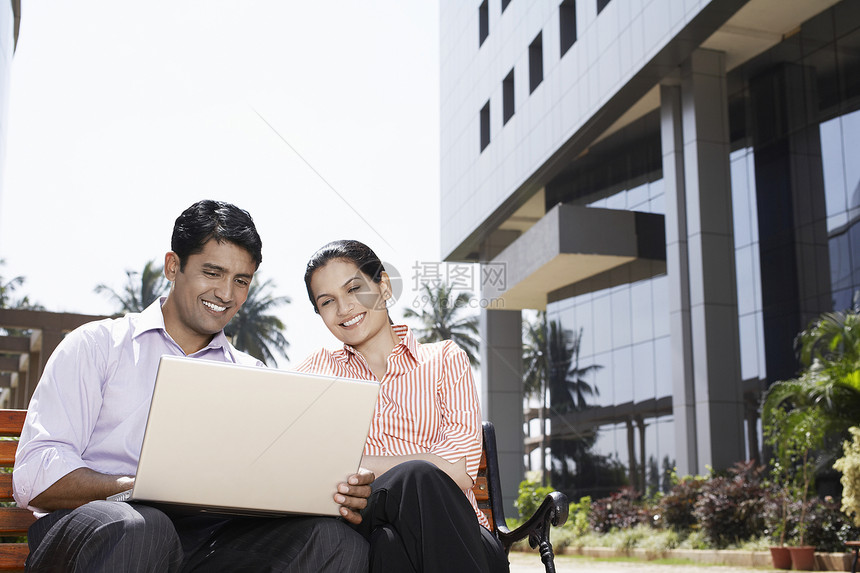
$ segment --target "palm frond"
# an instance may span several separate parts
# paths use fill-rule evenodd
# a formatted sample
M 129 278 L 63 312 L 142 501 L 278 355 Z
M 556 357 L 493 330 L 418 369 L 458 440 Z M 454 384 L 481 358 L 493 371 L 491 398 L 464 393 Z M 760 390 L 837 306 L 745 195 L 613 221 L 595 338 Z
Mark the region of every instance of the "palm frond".
M 117 304 L 117 313 L 141 312 L 161 296 L 166 293 L 169 283 L 163 273 L 163 267 L 157 265 L 154 259 L 146 262 L 141 272 L 126 269 L 126 284 L 120 293 L 105 284 L 99 284 L 93 289 L 97 294 L 105 294 Z
M 276 355 L 289 359 L 287 352 L 289 344 L 284 334 L 286 326 L 281 319 L 272 313 L 276 308 L 291 303 L 289 296 L 274 296 L 271 291 L 277 287 L 271 279 L 260 282 L 256 276 L 252 283 L 247 299 L 225 330 L 236 348 L 254 356 L 267 364 L 277 364 Z
M 464 309 L 468 308 L 472 295 L 467 292 L 461 292 L 452 297 L 453 289 L 444 283 L 433 285 L 425 283 L 421 289 L 422 294 L 421 298 L 426 304 L 422 305 L 420 312 L 410 308 L 403 310 L 404 317 L 417 319 L 421 325 L 413 329 L 419 341 L 423 343 L 437 342 L 450 339 L 465 351 L 473 368 L 479 364 L 479 351 L 480 347 L 478 318 L 476 315 L 462 316 Z

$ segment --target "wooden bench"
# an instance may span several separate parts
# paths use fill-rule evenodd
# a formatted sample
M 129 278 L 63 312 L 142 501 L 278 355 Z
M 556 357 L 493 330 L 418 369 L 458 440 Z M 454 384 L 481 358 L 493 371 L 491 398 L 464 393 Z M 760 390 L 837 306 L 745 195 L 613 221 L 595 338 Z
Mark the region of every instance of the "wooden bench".
M 562 526 L 568 517 L 568 500 L 561 492 L 553 492 L 547 496 L 537 511 L 523 525 L 512 531 L 506 526 L 503 507 L 494 428 L 492 422 L 483 422 L 484 446 L 477 481 L 473 488 L 479 507 L 486 514 L 495 534 L 508 553 L 514 542 L 527 538 L 532 548 L 538 548 L 547 573 L 555 573 L 553 552 L 549 536 L 551 526 Z M 7 539 L 25 536 L 29 527 L 35 520 L 31 512 L 25 509 L 6 505 L 0 508 L 0 536 Z M 0 501 L 12 503 L 12 469 L 18 440 L 0 440 L 0 467 L 4 468 L 0 474 Z M 0 543 L 0 571 L 23 571 L 28 551 L 27 544 L 14 541 Z M 7 438 L 16 438 L 20 436 L 27 410 L 0 410 L 0 436 Z
M 487 517 L 497 538 L 501 541 L 507 554 L 514 542 L 527 538 L 531 547 L 538 549 L 547 573 L 555 573 L 554 556 L 550 538 L 551 526 L 562 526 L 568 518 L 569 505 L 567 497 L 560 492 L 555 491 L 547 495 L 535 513 L 520 526 L 513 531 L 508 528 L 505 521 L 501 491 L 500 474 L 497 455 L 494 425 L 486 420 L 483 424 L 483 451 L 476 482 L 473 488 L 479 507 Z
M 28 544 L 15 541 L 5 541 L 10 538 L 15 539 L 26 535 L 29 527 L 35 520 L 31 511 L 9 505 L 13 502 L 12 489 L 12 476 L 11 469 L 13 465 L 18 441 L 10 438 L 19 438 L 26 414 L 26 410 L 6 410 L 0 409 L 0 437 L 7 438 L 0 441 L 0 472 L 0 501 L 5 502 L 0 509 L 0 537 L 4 538 L 0 545 L 0 570 L 7 571 L 23 571 L 28 552 Z

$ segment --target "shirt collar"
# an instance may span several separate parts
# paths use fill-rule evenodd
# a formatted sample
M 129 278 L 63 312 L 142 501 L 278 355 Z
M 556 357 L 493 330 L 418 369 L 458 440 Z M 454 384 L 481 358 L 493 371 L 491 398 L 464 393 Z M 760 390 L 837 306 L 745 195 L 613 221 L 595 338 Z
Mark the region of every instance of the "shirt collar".
M 133 337 L 136 338 L 146 332 L 154 330 L 162 331 L 165 335 L 172 339 L 166 331 L 162 306 L 168 297 L 160 297 L 138 315 L 137 324 Z M 208 349 L 222 349 L 226 357 L 232 358 L 229 342 L 222 329 L 212 339 L 207 346 L 201 349 L 198 353 Z
M 418 360 L 418 343 L 411 330 L 407 325 L 391 325 L 401 342 L 391 351 L 396 353 L 398 348 L 402 347 L 411 355 L 413 359 Z M 358 354 L 354 347 L 344 344 L 344 351 L 343 356 L 345 362 L 350 355 Z
M 140 313 L 136 321 L 137 325 L 134 335 L 135 338 L 146 332 L 153 330 L 159 330 L 166 331 L 162 309 L 161 307 L 166 299 L 166 297 L 161 297 Z

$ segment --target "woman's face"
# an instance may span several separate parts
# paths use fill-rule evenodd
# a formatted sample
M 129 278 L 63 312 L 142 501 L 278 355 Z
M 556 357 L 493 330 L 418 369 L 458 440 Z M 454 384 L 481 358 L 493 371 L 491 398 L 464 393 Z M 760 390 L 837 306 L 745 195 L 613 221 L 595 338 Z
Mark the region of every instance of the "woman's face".
M 319 313 L 328 329 L 342 342 L 357 348 L 390 325 L 385 302 L 391 295 L 391 288 L 387 274 L 382 273 L 382 282 L 374 283 L 371 278 L 360 271 L 356 264 L 347 260 L 338 259 L 332 260 L 314 272 L 310 282 L 311 288 Z

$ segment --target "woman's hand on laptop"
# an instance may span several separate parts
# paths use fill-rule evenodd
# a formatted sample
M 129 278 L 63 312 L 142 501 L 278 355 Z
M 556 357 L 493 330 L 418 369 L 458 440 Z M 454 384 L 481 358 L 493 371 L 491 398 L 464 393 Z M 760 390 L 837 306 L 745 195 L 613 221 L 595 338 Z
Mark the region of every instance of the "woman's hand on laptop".
M 334 500 L 341 505 L 340 512 L 341 516 L 349 522 L 355 524 L 359 524 L 362 519 L 359 512 L 367 506 L 367 499 L 371 492 L 371 488 L 370 484 L 374 481 L 375 477 L 374 473 L 364 468 L 359 468 L 358 473 L 349 476 L 346 483 L 342 483 L 338 484 L 337 492 L 334 496 Z

